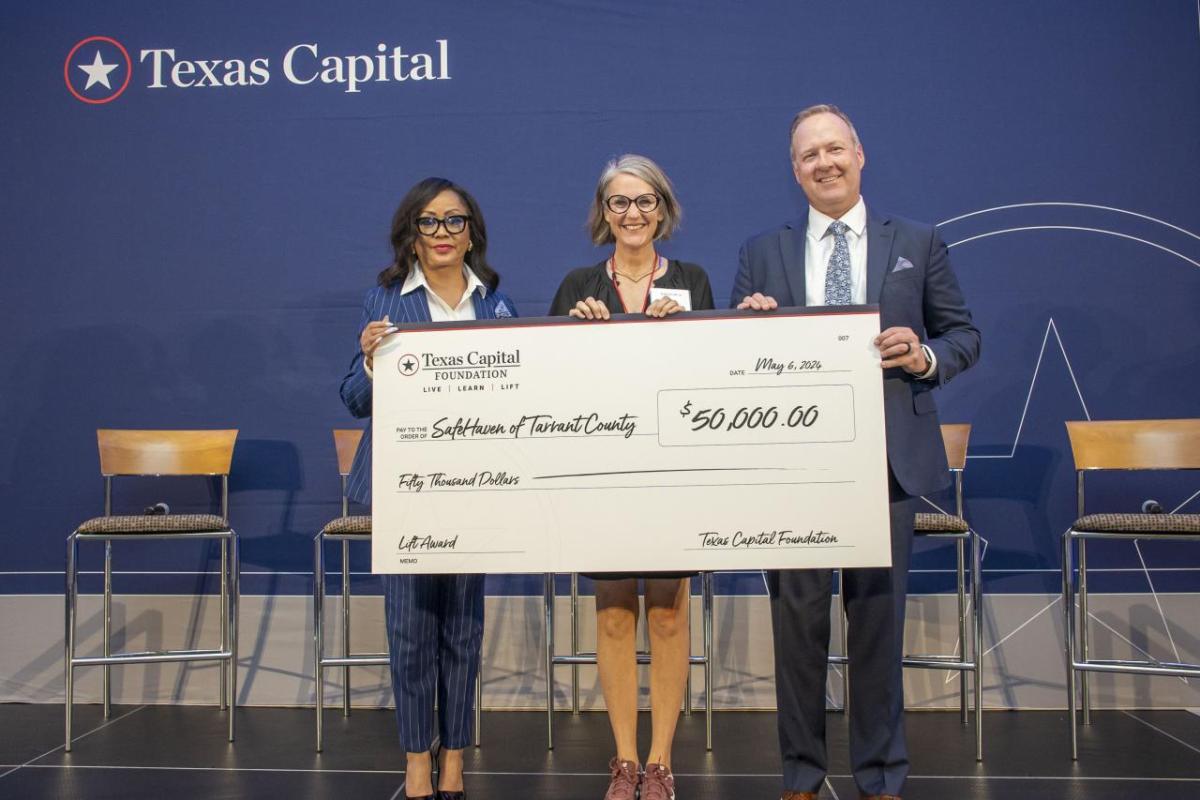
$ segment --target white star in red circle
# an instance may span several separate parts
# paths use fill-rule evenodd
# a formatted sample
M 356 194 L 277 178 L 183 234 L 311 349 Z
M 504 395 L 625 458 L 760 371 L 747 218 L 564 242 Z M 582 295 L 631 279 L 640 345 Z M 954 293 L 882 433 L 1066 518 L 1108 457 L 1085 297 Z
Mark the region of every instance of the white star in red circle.
M 85 92 L 98 82 L 111 92 L 112 88 L 108 75 L 120 65 L 116 63 L 104 64 L 99 49 L 97 49 L 93 61 L 90 65 L 78 64 L 77 68 L 85 72 L 89 76 L 84 88 Z

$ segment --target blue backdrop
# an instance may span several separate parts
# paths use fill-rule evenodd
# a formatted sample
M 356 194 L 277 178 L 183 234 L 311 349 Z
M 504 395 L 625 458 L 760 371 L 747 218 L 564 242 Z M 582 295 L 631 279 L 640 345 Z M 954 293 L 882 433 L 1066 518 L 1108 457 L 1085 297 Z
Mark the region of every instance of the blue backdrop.
M 943 420 L 974 423 L 966 480 L 969 517 L 986 540 L 987 592 L 1054 591 L 1058 536 L 1074 515 L 1073 477 L 1064 419 L 1198 416 L 1200 258 L 1200 6 L 1193 0 L 1037 2 L 536 2 L 214 2 L 181 6 L 136 2 L 6 3 L 0 17 L 6 79 L 0 83 L 0 298 L 0 544 L 5 555 L 0 592 L 59 592 L 65 535 L 102 506 L 94 432 L 97 427 L 237 427 L 241 432 L 234 463 L 232 520 L 244 539 L 245 592 L 306 592 L 313 531 L 337 511 L 338 487 L 330 429 L 352 423 L 338 400 L 337 386 L 355 348 L 361 297 L 388 259 L 389 217 L 406 188 L 428 174 L 446 175 L 473 190 L 487 215 L 493 262 L 524 315 L 541 315 L 564 272 L 599 259 L 582 227 L 595 179 L 608 156 L 639 151 L 659 161 L 674 180 L 685 211 L 684 228 L 663 251 L 707 266 L 720 303 L 726 301 L 741 240 L 796 214 L 803 199 L 789 172 L 787 130 L 794 111 L 813 102 L 836 102 L 854 118 L 868 156 L 863 189 L 870 206 L 942 225 L 957 270 L 984 337 L 983 362 L 939 395 Z M 1096 548 L 1101 589 L 1200 589 L 1200 558 L 1163 547 L 1128 548 Z M 117 555 L 118 591 L 188 591 L 210 567 L 205 551 L 175 548 Z M 1105 504 L 1129 508 L 1152 494 L 1169 509 L 1200 510 L 1199 481 L 1179 478 L 1113 490 Z M 937 554 L 917 555 L 914 589 L 943 590 L 949 561 Z M 117 493 L 136 509 L 165 495 L 130 483 Z M 537 590 L 528 579 L 492 578 L 491 591 Z M 762 591 L 760 578 L 728 578 L 725 591 Z M 178 505 L 208 500 L 181 485 L 169 497 Z

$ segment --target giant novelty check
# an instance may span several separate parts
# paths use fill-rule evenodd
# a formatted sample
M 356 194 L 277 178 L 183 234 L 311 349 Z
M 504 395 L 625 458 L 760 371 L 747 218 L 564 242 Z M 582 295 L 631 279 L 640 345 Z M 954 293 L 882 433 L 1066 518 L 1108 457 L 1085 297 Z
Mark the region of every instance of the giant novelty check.
M 659 320 L 630 317 L 595 323 L 564 318 L 411 326 L 388 338 L 373 359 L 373 572 L 384 573 L 646 571 L 885 566 L 891 563 L 881 371 L 873 340 L 880 328 L 874 307 L 864 310 L 791 310 L 762 314 L 707 312 Z

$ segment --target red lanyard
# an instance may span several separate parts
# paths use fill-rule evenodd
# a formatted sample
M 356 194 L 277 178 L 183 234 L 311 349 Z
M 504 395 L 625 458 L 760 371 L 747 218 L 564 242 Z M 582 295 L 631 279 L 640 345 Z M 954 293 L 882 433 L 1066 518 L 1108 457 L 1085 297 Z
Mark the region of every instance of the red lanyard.
M 625 313 L 630 313 L 621 294 L 616 277 L 616 269 L 615 255 L 609 260 L 610 270 L 610 280 Z M 653 265 L 643 300 L 641 311 L 644 312 L 649 304 L 649 297 L 651 289 L 654 283 L 654 274 L 658 271 L 659 265 L 659 257 L 655 251 Z

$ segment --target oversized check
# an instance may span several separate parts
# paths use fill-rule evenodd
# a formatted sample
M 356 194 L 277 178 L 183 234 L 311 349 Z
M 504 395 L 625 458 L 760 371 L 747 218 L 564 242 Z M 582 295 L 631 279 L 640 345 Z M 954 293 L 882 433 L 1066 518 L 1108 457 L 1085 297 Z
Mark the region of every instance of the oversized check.
M 594 323 L 561 318 L 431 325 L 405 328 L 385 341 L 373 359 L 373 572 L 390 573 L 630 571 L 885 566 L 891 563 L 881 368 L 873 340 L 880 330 L 878 312 L 867 310 L 792 310 L 769 313 L 705 312 L 658 320 L 635 316 Z

